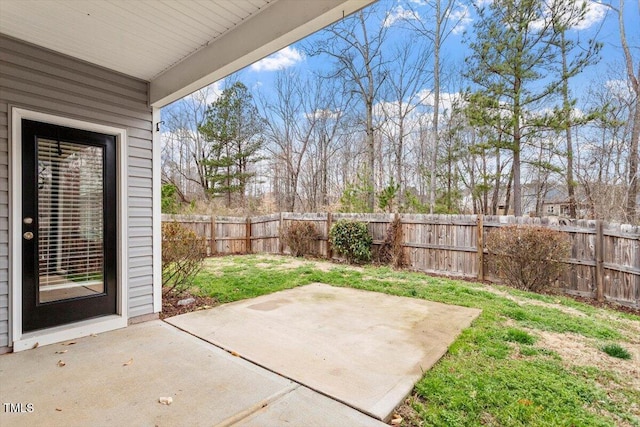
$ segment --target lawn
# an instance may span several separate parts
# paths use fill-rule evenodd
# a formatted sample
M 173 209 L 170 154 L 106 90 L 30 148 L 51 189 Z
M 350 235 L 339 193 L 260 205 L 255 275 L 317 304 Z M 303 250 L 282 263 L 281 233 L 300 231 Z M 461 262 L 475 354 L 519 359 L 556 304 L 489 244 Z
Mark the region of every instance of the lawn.
M 257 296 L 314 282 L 318 282 L 483 309 L 482 314 L 455 342 L 444 357 L 416 384 L 413 394 L 398 411 L 405 426 L 463 426 L 482 425 L 505 426 L 640 426 L 640 317 L 584 304 L 567 297 L 534 294 L 503 287 L 432 277 L 423 274 L 371 266 L 357 267 L 286 257 L 250 255 L 206 259 L 204 270 L 198 275 L 193 292 L 212 297 L 223 303 Z M 626 359 L 609 355 L 604 350 L 621 347 L 631 357 Z

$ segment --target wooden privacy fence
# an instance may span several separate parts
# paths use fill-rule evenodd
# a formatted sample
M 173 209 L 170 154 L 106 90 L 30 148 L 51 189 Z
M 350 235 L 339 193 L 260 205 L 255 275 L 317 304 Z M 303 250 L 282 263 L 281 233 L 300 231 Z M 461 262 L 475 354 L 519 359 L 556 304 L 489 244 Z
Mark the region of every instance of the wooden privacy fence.
M 163 216 L 163 221 L 177 221 L 190 228 L 206 240 L 209 254 L 237 254 L 254 253 L 289 254 L 289 249 L 280 238 L 280 232 L 293 221 L 311 221 L 320 233 L 316 248 L 317 256 L 339 260 L 328 243 L 328 234 L 332 224 L 342 219 L 366 222 L 373 237 L 374 253 L 384 240 L 389 226 L 396 216 L 400 219 L 406 267 L 412 270 L 435 274 L 495 281 L 499 280 L 488 261 L 489 256 L 484 243 L 487 235 L 495 228 L 512 224 L 523 224 L 544 226 L 567 233 L 571 242 L 571 257 L 563 261 L 570 265 L 558 285 L 567 293 L 601 300 L 605 299 L 640 309 L 640 227 L 626 224 L 609 224 L 592 220 L 571 220 L 554 217 L 538 218 L 502 216 L 453 215 L 317 213 L 278 213 L 259 217 L 191 216 Z

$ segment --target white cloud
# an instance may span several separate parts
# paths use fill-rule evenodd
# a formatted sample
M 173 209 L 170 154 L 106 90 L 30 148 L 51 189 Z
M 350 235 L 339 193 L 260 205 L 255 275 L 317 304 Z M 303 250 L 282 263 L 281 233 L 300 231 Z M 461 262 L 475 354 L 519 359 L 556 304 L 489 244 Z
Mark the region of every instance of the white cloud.
M 573 27 L 573 29 L 580 30 L 588 29 L 592 26 L 601 22 L 605 18 L 607 11 L 607 7 L 600 3 L 594 1 L 588 0 L 586 2 L 587 11 L 583 20 L 577 25 Z
M 630 82 L 628 80 L 616 79 L 605 81 L 605 87 L 611 96 L 612 97 L 630 102 L 633 98 L 633 93 Z
M 439 97 L 440 111 L 443 112 L 448 111 L 449 113 L 452 111 L 454 104 L 459 104 L 463 101 L 463 97 L 461 93 L 457 92 L 451 93 L 445 92 L 441 92 Z M 416 95 L 422 104 L 429 107 L 433 107 L 435 101 L 435 97 L 433 91 L 429 89 L 424 89 Z
M 188 95 L 184 99 L 187 101 L 194 101 L 197 103 L 203 103 L 208 106 L 216 100 L 217 100 L 223 90 L 224 80 L 219 80 L 207 86 Z
M 387 14 L 383 22 L 383 27 L 389 27 L 395 24 L 396 22 L 404 20 L 422 20 L 418 12 L 410 9 L 405 9 L 402 5 L 398 5 L 389 12 Z M 419 2 L 415 4 L 420 4 Z
M 574 20 L 583 6 L 587 9 L 582 20 L 578 22 L 574 22 L 570 23 L 569 29 L 576 30 L 585 30 L 599 23 L 605 18 L 607 11 L 607 6 L 592 0 L 585 0 L 582 2 L 577 2 L 572 5 L 573 9 L 567 9 L 564 15 L 566 16 L 565 21 L 570 19 Z M 551 14 L 550 10 L 547 9 L 542 18 L 531 23 L 530 27 L 535 30 L 540 30 L 550 24 Z
M 468 6 L 463 5 L 456 9 L 452 11 L 449 18 L 451 22 L 455 23 L 455 26 L 452 31 L 453 34 L 456 35 L 462 34 L 466 29 L 473 21 Z
M 304 60 L 304 54 L 298 50 L 290 46 L 289 46 L 251 65 L 251 69 L 258 72 L 263 71 L 275 71 L 290 67 Z
M 337 119 L 340 115 L 340 110 L 335 111 L 328 109 L 318 109 L 314 111 L 309 113 L 305 113 L 305 118 L 310 119 L 324 120 Z

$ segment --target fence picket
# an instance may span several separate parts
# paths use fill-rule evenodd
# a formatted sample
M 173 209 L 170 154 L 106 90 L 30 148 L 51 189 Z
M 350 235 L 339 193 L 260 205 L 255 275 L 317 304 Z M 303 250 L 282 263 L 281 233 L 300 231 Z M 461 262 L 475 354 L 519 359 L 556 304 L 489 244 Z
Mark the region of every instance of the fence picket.
M 567 233 L 572 243 L 570 258 L 563 261 L 571 266 L 561 279 L 562 289 L 568 293 L 604 300 L 609 300 L 640 309 L 640 226 L 624 224 L 604 224 L 600 221 L 560 219 L 556 217 L 542 218 L 478 215 L 433 215 L 403 214 L 398 216 L 401 220 L 402 244 L 407 266 L 411 270 L 469 278 L 498 280 L 495 273 L 488 266 L 489 255 L 485 247 L 486 237 L 494 228 L 515 224 L 546 226 Z M 192 215 L 173 216 L 163 215 L 162 221 L 178 221 L 206 239 L 210 254 L 267 253 L 288 253 L 288 249 L 280 238 L 280 231 L 292 221 L 309 221 L 315 224 L 322 237 L 318 241 L 318 256 L 331 259 L 333 254 L 328 241 L 328 234 L 333 221 L 347 219 L 367 222 L 375 243 L 374 250 L 384 241 L 387 228 L 396 216 L 391 214 L 297 213 L 284 212 L 260 217 L 215 217 Z

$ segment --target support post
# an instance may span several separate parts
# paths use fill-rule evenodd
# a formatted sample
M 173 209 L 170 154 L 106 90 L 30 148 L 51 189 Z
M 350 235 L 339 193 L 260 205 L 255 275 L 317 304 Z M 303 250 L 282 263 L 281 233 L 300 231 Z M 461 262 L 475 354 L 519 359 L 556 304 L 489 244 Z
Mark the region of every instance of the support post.
M 210 244 L 210 251 L 211 255 L 216 255 L 217 253 L 216 236 L 216 219 L 215 215 L 211 215 L 211 223 Z
M 603 256 L 604 235 L 603 234 L 603 221 L 599 219 L 596 223 L 596 236 L 595 245 L 596 267 L 596 298 L 598 302 L 604 302 L 604 279 Z
M 397 237 L 399 241 L 392 244 L 398 244 L 400 247 L 400 253 L 395 253 L 395 248 L 392 249 L 392 252 L 396 258 L 395 257 L 394 264 L 394 268 L 401 268 L 409 264 L 410 258 L 405 256 L 404 249 L 405 247 L 403 223 L 402 223 L 400 214 L 397 211 L 394 215 L 394 221 L 397 221 L 400 227 L 398 235 L 394 236 L 394 240 Z
M 278 253 L 282 255 L 284 252 L 284 246 L 283 242 L 282 235 L 284 231 L 283 227 L 284 221 L 284 215 L 282 211 L 281 211 L 279 215 L 278 239 Z
M 326 234 L 327 238 L 326 245 L 326 255 L 327 259 L 331 260 L 332 258 L 332 250 L 329 238 L 329 234 L 331 229 L 332 223 L 332 214 L 331 212 L 327 212 L 326 229 Z
M 247 216 L 246 220 L 246 224 L 245 243 L 245 253 L 250 255 L 251 251 L 251 218 Z
M 483 217 L 482 213 L 477 216 L 477 277 L 479 281 L 484 281 L 485 274 L 484 267 L 484 236 Z

